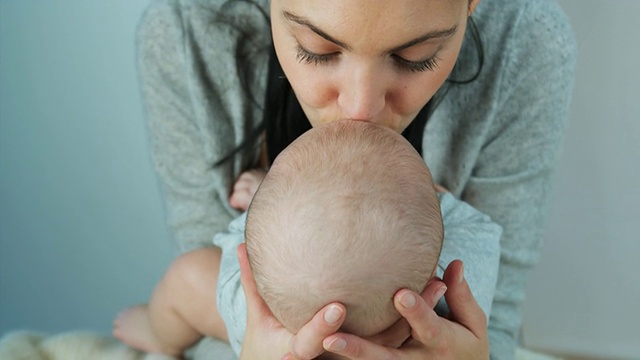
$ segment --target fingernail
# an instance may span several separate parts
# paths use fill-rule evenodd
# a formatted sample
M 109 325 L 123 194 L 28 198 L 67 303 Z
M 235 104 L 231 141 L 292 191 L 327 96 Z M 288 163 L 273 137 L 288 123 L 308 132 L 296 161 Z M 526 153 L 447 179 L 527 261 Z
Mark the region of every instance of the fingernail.
M 333 305 L 326 311 L 324 315 L 324 319 L 329 325 L 333 325 L 338 322 L 341 317 L 342 317 L 343 313 L 342 309 L 337 306 Z
M 440 300 L 447 290 L 447 286 L 443 286 L 436 291 L 433 298 L 433 302 L 436 303 Z
M 413 307 L 416 303 L 416 299 L 414 295 L 408 292 L 401 297 L 400 302 L 402 306 L 408 309 Z
M 328 350 L 333 351 L 342 351 L 346 348 L 347 344 L 346 340 L 342 338 L 337 338 L 329 342 L 327 351 Z
M 462 283 L 464 279 L 464 264 L 461 264 L 461 269 L 458 276 L 458 283 Z

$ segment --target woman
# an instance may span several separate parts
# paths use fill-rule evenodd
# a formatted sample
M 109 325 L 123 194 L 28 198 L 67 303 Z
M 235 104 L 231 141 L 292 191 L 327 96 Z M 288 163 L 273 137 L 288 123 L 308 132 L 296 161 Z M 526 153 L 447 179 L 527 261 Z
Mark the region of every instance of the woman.
M 274 349 L 274 338 L 284 342 L 300 358 L 314 358 L 326 347 L 350 359 L 403 358 L 483 358 L 489 346 L 492 358 L 512 358 L 517 344 L 526 276 L 537 260 L 549 202 L 552 174 L 562 141 L 573 77 L 576 53 L 574 38 L 566 17 L 554 0 L 404 0 L 400 1 L 240 0 L 165 0 L 152 3 L 139 29 L 140 69 L 157 170 L 162 180 L 171 224 L 182 252 L 211 245 L 211 238 L 239 213 L 228 203 L 231 190 L 240 173 L 268 162 L 290 141 L 312 125 L 345 118 L 377 122 L 404 134 L 422 154 L 433 173 L 434 180 L 503 226 L 500 273 L 487 330 L 463 282 L 458 264 L 447 270 L 444 280 L 453 316 L 448 319 L 434 317 L 431 298 L 443 285 L 429 286 L 421 296 L 401 290 L 397 296 L 399 310 L 412 327 L 412 340 L 397 348 L 402 341 L 390 334 L 367 340 L 334 333 L 341 322 L 324 323 L 324 309 L 296 336 L 263 325 L 270 322 L 269 315 L 252 296 L 250 275 L 244 273 L 250 315 L 243 353 L 247 359 L 260 350 L 260 359 L 273 350 L 273 358 L 281 358 L 283 349 Z M 408 300 L 409 309 L 402 308 L 401 299 Z

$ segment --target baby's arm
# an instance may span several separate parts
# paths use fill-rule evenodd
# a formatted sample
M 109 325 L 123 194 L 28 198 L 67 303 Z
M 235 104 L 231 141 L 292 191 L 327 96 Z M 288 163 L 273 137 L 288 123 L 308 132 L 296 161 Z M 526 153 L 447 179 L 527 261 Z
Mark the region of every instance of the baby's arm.
M 266 175 L 266 171 L 260 168 L 256 168 L 242 173 L 235 182 L 232 193 L 229 199 L 229 204 L 234 208 L 243 211 L 247 210 L 260 184 Z
M 496 287 L 500 256 L 500 239 L 502 232 L 502 228 L 487 216 L 466 203 L 459 200 L 449 193 L 443 193 L 439 195 L 445 233 L 442 251 L 439 262 L 438 276 L 442 276 L 442 269 L 446 268 L 453 260 L 458 259 L 462 260 L 465 268 L 465 277 L 477 302 L 488 317 L 491 311 L 491 307 Z M 439 313 L 449 311 L 442 301 L 437 309 Z

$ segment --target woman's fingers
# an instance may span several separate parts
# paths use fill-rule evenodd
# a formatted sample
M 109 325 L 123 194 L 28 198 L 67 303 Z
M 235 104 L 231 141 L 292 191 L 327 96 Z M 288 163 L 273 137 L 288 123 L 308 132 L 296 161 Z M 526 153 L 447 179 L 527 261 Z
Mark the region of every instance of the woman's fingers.
M 373 343 L 356 336 L 341 333 L 327 337 L 323 342 L 324 349 L 330 352 L 344 357 L 351 360 L 383 360 L 397 358 L 397 350 Z
M 352 360 L 367 359 L 373 360 L 388 359 L 489 359 L 488 341 L 486 333 L 486 318 L 473 297 L 464 278 L 462 263 L 456 260 L 447 268 L 443 281 L 436 278 L 430 281 L 420 295 L 407 289 L 399 290 L 394 297 L 394 305 L 411 327 L 411 337 L 398 348 L 386 346 L 352 335 L 339 333 L 328 336 L 323 343 L 324 348 L 328 351 Z M 443 295 L 447 298 L 452 316 L 450 320 L 438 316 L 433 309 Z
M 340 327 L 345 319 L 346 311 L 344 305 L 337 303 L 333 303 L 326 306 L 317 313 L 310 322 L 305 325 L 294 337 L 292 347 L 296 356 L 303 359 L 311 359 L 316 357 L 324 352 L 323 344 L 323 340 L 328 336 L 335 333 Z
M 436 277 L 434 277 L 429 280 L 422 293 L 421 296 L 429 308 L 434 309 L 435 307 L 447 290 L 446 284 L 440 279 Z
M 437 303 L 447 290 L 446 286 L 440 279 L 435 278 L 430 280 L 420 296 L 415 292 L 405 289 L 398 291 L 394 297 L 394 304 L 399 313 L 406 319 L 411 328 L 411 334 L 413 338 L 425 344 L 434 341 L 442 331 L 444 325 L 441 318 L 433 310 Z
M 421 347 L 437 340 L 443 330 L 445 325 L 443 321 L 432 309 L 446 290 L 446 286 L 441 281 L 430 281 L 421 296 L 416 293 L 406 289 L 398 291 L 394 297 L 394 305 L 410 326 L 413 339 L 403 345 L 401 350 L 377 344 L 359 337 L 346 334 L 337 334 L 327 337 L 322 344 L 326 350 L 345 357 L 352 360 L 367 359 L 371 360 L 397 358 L 401 355 L 403 359 L 424 359 L 424 349 L 420 350 Z
M 406 289 L 399 290 L 394 297 L 394 303 L 397 310 L 408 322 L 412 329 L 411 334 L 413 338 L 423 344 L 428 345 L 436 341 L 444 329 L 445 324 L 441 318 L 437 315 L 433 309 L 439 298 L 443 295 L 446 290 L 445 286 L 437 283 L 427 287 L 423 293 L 424 298 L 416 293 Z
M 411 329 L 406 319 L 401 318 L 396 322 L 392 326 L 381 333 L 367 338 L 371 342 L 384 346 L 395 348 L 399 348 L 411 335 Z
M 435 279 L 429 282 L 421 295 L 406 289 L 399 290 L 394 297 L 394 305 L 411 327 L 411 337 L 399 348 L 385 346 L 352 335 L 339 333 L 328 336 L 323 343 L 324 348 L 328 351 L 352 360 L 367 359 L 373 360 L 388 359 L 489 359 L 489 350 L 486 329 L 486 318 L 471 293 L 464 277 L 462 262 L 456 260 L 446 269 L 443 280 Z M 438 317 L 433 308 L 444 294 L 451 311 L 451 319 Z
M 367 339 L 372 342 L 381 345 L 389 347 L 398 348 L 410 337 L 412 329 L 407 320 L 403 317 L 388 329 L 381 333 L 368 338 Z M 428 283 L 423 292 L 423 296 L 428 308 L 434 308 L 437 303 L 442 296 L 443 292 L 446 291 L 446 287 L 439 278 L 433 278 Z
M 447 268 L 442 279 L 448 287 L 445 297 L 450 310 L 450 319 L 469 329 L 476 337 L 481 337 L 486 334 L 487 320 L 486 316 L 476 301 L 472 294 L 464 276 L 464 267 L 462 261 L 455 259 Z

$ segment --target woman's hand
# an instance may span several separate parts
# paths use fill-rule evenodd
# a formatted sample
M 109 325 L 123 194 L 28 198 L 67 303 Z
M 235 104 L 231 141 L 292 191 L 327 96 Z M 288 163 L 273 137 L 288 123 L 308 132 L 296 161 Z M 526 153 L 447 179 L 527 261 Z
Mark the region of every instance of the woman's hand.
M 395 306 L 405 320 L 401 320 L 385 332 L 368 339 L 363 339 L 350 334 L 336 333 L 345 318 L 345 307 L 340 303 L 329 304 L 321 310 L 295 335 L 286 330 L 273 315 L 257 292 L 246 253 L 246 248 L 244 243 L 237 248 L 241 271 L 241 279 L 247 302 L 247 324 L 240 359 L 309 360 L 321 355 L 325 350 L 352 360 L 366 359 L 370 360 L 383 359 L 489 359 L 489 350 L 486 317 L 474 299 L 464 278 L 462 261 L 454 261 L 447 268 L 441 281 L 431 281 L 421 295 L 405 289 L 398 291 L 394 297 Z M 432 310 L 444 293 L 451 312 L 447 318 L 440 317 Z
M 464 276 L 463 265 L 458 259 L 448 266 L 443 277 L 443 281 L 447 288 L 445 296 L 451 312 L 447 318 L 440 317 L 432 310 L 442 293 L 442 287 L 430 284 L 421 296 L 411 291 L 404 289 L 397 292 L 394 298 L 396 308 L 408 322 L 411 327 L 411 338 L 398 348 L 386 346 L 348 334 L 337 333 L 329 336 L 322 342 L 326 350 L 353 360 L 365 359 L 369 360 L 388 359 L 489 359 L 489 349 L 486 316 L 473 297 Z
M 324 352 L 323 339 L 338 330 L 345 318 L 345 307 L 338 303 L 329 304 L 319 311 L 310 322 L 305 325 L 298 333 L 294 335 L 281 325 L 279 321 L 274 317 L 258 293 L 247 257 L 245 244 L 241 244 L 237 249 L 241 272 L 241 280 L 247 303 L 247 318 L 246 331 L 240 356 L 240 360 L 264 359 L 268 360 L 273 359 L 306 360 L 315 358 Z

